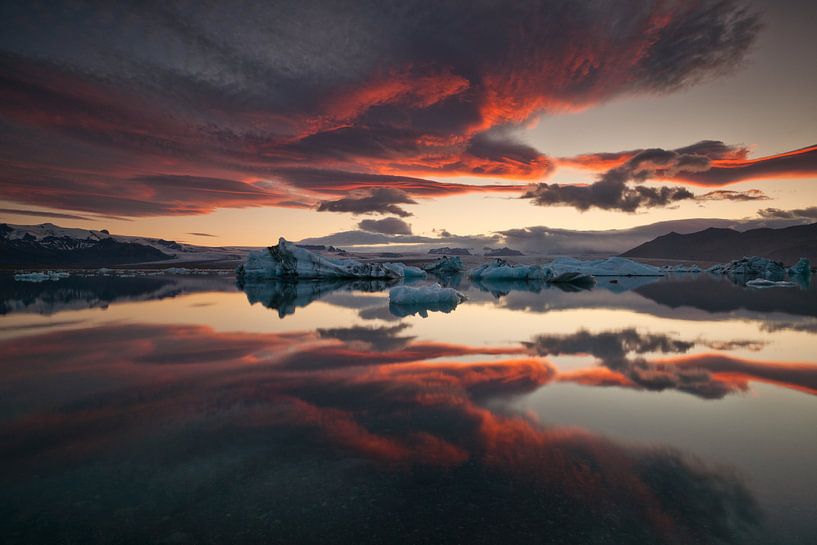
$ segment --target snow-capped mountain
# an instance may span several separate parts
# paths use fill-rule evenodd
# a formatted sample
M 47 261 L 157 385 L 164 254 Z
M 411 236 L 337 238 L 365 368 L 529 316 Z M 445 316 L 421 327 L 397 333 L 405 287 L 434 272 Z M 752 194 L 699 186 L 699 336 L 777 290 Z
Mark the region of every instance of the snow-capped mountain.
M 220 248 L 197 246 L 158 238 L 112 235 L 106 230 L 92 230 L 62 227 L 49 223 L 34 225 L 16 225 L 2 223 L 0 227 L 0 265 L 6 267 L 30 267 L 41 266 L 64 267 L 96 267 L 118 265 L 131 265 L 169 261 L 176 263 L 204 262 L 240 260 L 246 252 L 238 248 Z

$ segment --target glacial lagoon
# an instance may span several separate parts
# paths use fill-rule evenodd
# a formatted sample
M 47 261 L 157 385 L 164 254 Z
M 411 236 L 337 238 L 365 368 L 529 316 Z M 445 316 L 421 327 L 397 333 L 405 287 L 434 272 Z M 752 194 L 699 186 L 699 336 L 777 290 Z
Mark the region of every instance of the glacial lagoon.
M 385 281 L 237 282 L 230 276 L 71 277 L 37 283 L 0 279 L 0 452 L 3 459 L 0 523 L 4 543 L 518 543 L 524 540 L 553 544 L 706 543 L 812 544 L 817 533 L 817 288 L 813 283 L 785 289 L 755 290 L 723 276 L 681 274 L 664 278 L 601 278 L 592 289 L 524 281 L 491 282 L 451 276 L 440 281 L 468 297 L 454 308 L 410 308 L 390 305 Z

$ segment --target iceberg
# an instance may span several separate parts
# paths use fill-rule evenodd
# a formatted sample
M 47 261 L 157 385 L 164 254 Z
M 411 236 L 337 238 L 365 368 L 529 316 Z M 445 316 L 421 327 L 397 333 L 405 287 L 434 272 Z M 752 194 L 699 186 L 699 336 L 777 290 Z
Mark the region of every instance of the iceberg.
M 408 279 L 416 279 L 425 278 L 427 275 L 425 271 L 417 267 L 406 265 L 402 263 L 383 263 L 383 266 L 395 273 L 398 277 Z
M 512 264 L 502 259 L 495 259 L 492 261 L 474 268 L 469 271 L 469 276 L 474 279 L 495 280 L 548 280 L 554 275 L 550 268 L 537 265 L 526 265 Z
M 52 271 L 48 271 L 44 272 L 36 272 L 15 274 L 13 278 L 17 281 L 32 282 L 57 281 L 61 279 L 70 277 L 70 273 L 66 272 Z
M 774 281 L 766 279 L 754 279 L 746 282 L 746 286 L 754 288 L 758 288 L 762 289 L 769 288 L 785 288 L 796 287 L 799 285 L 793 282 L 783 281 Z
M 548 279 L 549 283 L 561 285 L 568 285 L 583 288 L 589 288 L 595 285 L 595 280 L 593 276 L 588 274 L 577 272 L 563 272 Z
M 702 269 L 696 264 L 689 265 L 684 264 L 680 265 L 672 266 L 668 265 L 661 268 L 663 270 L 670 273 L 701 273 Z
M 352 259 L 333 259 L 319 255 L 280 238 L 278 245 L 261 250 L 249 252 L 244 264 L 238 267 L 237 274 L 240 279 L 299 279 L 378 279 L 385 280 L 402 278 L 406 272 L 405 267 L 397 267 L 393 264 L 386 264 L 360 261 Z
M 293 314 L 297 308 L 306 307 L 315 301 L 337 291 L 353 292 L 357 291 L 366 292 L 375 292 L 382 291 L 389 287 L 389 282 L 380 280 L 357 280 L 341 279 L 319 280 L 290 280 L 273 279 L 255 283 L 244 283 L 239 286 L 245 293 L 250 304 L 260 303 L 264 307 L 277 311 L 280 318 Z
M 584 261 L 563 256 L 552 261 L 549 266 L 554 276 L 569 272 L 580 273 L 595 276 L 664 276 L 665 272 L 657 267 L 640 263 L 621 257 L 611 257 L 601 260 L 592 260 Z
M 811 272 L 810 261 L 806 258 L 801 257 L 796 264 L 789 268 L 788 271 L 789 275 L 800 276 L 809 276 Z
M 429 286 L 412 287 L 408 286 L 398 286 L 391 289 L 389 293 L 389 300 L 391 304 L 405 305 L 428 304 L 426 303 L 441 304 L 452 304 L 455 306 L 466 299 L 463 294 L 452 288 L 444 288 L 435 283 Z
M 707 272 L 718 274 L 725 274 L 737 276 L 755 276 L 770 279 L 782 280 L 786 273 L 786 269 L 782 263 L 766 258 L 755 256 L 751 256 L 732 261 L 728 263 L 715 265 L 707 269 Z
M 461 258 L 456 256 L 452 257 L 445 256 L 423 267 L 425 271 L 435 274 L 456 274 L 461 272 L 464 268 Z
M 456 308 L 458 304 L 467 299 L 462 293 L 452 288 L 445 288 L 436 283 L 431 285 L 418 287 L 398 286 L 391 289 L 389 293 L 390 313 L 402 317 L 419 313 L 423 317 L 427 317 L 427 311 L 450 312 Z

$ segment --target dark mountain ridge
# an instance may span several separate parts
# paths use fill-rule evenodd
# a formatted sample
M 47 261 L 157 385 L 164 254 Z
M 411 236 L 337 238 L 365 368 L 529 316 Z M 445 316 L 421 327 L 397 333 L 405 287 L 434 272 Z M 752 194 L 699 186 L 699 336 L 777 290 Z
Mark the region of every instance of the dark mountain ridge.
M 623 257 L 725 262 L 743 257 L 756 255 L 773 259 L 789 265 L 793 264 L 801 257 L 807 257 L 812 263 L 817 262 L 817 222 L 813 224 L 789 227 L 780 229 L 760 228 L 741 232 L 730 229 L 718 228 L 710 228 L 688 234 L 669 233 L 642 244 L 622 254 Z

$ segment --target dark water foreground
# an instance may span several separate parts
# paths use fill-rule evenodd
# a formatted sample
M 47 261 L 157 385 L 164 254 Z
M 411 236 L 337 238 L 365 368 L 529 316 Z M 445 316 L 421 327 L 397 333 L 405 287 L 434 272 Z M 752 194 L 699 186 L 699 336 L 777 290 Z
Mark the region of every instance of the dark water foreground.
M 688 276 L 668 279 L 604 279 L 592 290 L 521 283 L 479 284 L 455 277 L 446 281 L 470 297 L 464 304 L 437 312 L 390 307 L 385 283 L 267 283 L 236 288 L 231 279 L 203 277 L 72 278 L 36 284 L 0 280 L 0 532 L 4 543 L 461 543 L 646 544 L 727 543 L 812 544 L 817 542 L 817 297 L 816 287 L 753 290 L 721 278 Z

